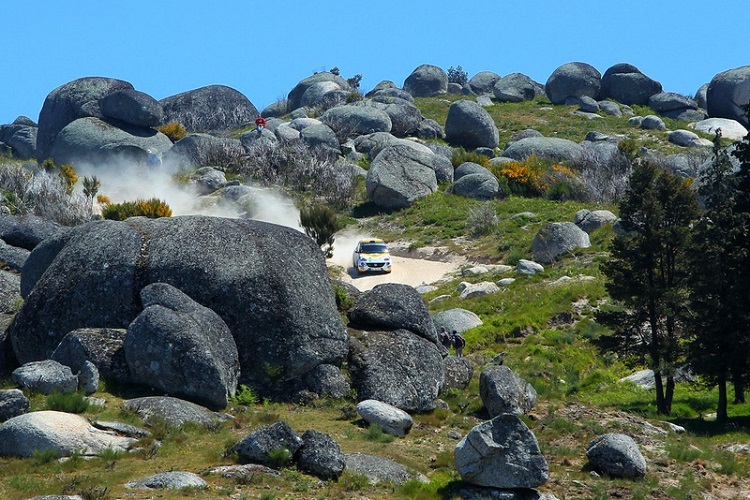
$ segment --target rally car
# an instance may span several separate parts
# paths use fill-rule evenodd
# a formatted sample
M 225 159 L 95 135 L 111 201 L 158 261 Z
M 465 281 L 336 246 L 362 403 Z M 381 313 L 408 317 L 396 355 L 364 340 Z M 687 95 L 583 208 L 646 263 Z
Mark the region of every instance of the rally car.
M 359 240 L 353 254 L 353 266 L 359 273 L 374 272 L 381 272 L 390 273 L 392 270 L 392 259 L 384 240 L 373 238 Z

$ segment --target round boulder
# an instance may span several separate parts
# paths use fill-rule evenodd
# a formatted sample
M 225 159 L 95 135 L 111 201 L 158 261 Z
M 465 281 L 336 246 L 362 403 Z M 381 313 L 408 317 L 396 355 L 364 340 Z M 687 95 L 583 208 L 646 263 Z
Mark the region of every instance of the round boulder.
M 53 236 L 39 246 L 57 249 L 57 253 L 45 253 L 43 248 L 37 249 L 45 259 L 36 263 L 39 279 L 35 292 L 30 295 L 17 315 L 10 333 L 16 355 L 23 362 L 47 358 L 66 334 L 75 329 L 104 324 L 125 329 L 142 311 L 138 293 L 150 283 L 168 283 L 219 315 L 232 332 L 239 354 L 242 383 L 262 389 L 284 391 L 283 383 L 296 381 L 321 363 L 340 364 L 348 353 L 348 336 L 336 308 L 335 299 L 322 252 L 312 239 L 293 229 L 259 221 L 202 216 L 183 216 L 157 219 L 133 218 L 123 222 L 102 220 L 79 226 L 68 232 L 65 244 L 60 246 Z
M 454 452 L 455 463 L 463 481 L 473 485 L 495 488 L 533 488 L 544 484 L 549 478 L 549 468 L 546 460 L 542 454 L 536 438 L 530 429 L 516 415 L 500 415 L 473 428 L 457 445 Z
M 320 82 L 332 82 L 340 89 L 349 91 L 350 87 L 346 80 L 340 76 L 329 72 L 321 72 L 310 76 L 300 81 L 289 93 L 287 99 L 289 111 L 295 110 L 303 106 L 302 101 L 303 97 L 309 88 Z
M 0 422 L 3 422 L 14 417 L 27 413 L 30 407 L 30 403 L 21 390 L 17 389 L 12 389 L 8 390 L 0 390 Z
M 298 450 L 295 460 L 297 467 L 301 470 L 309 473 L 323 480 L 334 480 L 341 476 L 345 467 L 345 458 L 340 446 L 327 434 L 313 430 L 307 430 L 301 437 L 303 443 L 302 447 Z
M 485 169 L 485 172 L 481 172 L 464 175 L 449 187 L 446 191 L 448 193 L 481 200 L 486 200 L 496 198 L 505 192 L 501 193 L 500 186 L 498 180 L 493 173 Z
M 147 94 L 131 89 L 124 89 L 110 94 L 101 99 L 100 104 L 102 113 L 105 117 L 122 121 L 131 125 L 142 127 L 155 127 L 161 125 L 164 119 L 164 111 L 161 104 L 152 97 Z
M 750 126 L 745 113 L 742 107 L 750 101 L 750 64 L 737 68 L 728 70 L 715 75 L 710 82 L 706 92 L 707 110 L 710 118 L 726 118 L 736 120 L 746 127 Z
M 64 336 L 49 358 L 69 367 L 76 373 L 82 369 L 86 362 L 92 362 L 102 378 L 121 383 L 131 383 L 131 378 L 123 346 L 124 340 L 127 330 L 123 329 L 91 328 L 75 329 Z
M 122 161 L 148 166 L 149 154 L 159 155 L 172 148 L 172 142 L 167 136 L 153 129 L 137 127 L 106 119 L 86 117 L 75 120 L 64 127 L 56 136 L 50 155 L 56 163 L 100 163 L 105 164 L 113 162 Z
M 586 455 L 592 467 L 596 470 L 613 477 L 633 478 L 645 476 L 647 464 L 636 442 L 629 436 L 623 434 L 609 433 L 594 438 L 589 444 L 586 451 Z
M 391 332 L 369 332 L 358 341 L 359 345 L 351 351 L 349 362 L 352 385 L 357 391 L 359 400 L 375 399 L 409 412 L 427 412 L 435 409 L 438 395 L 443 385 L 444 378 L 442 358 L 437 345 L 406 330 L 398 330 Z
M 145 490 L 162 489 L 175 489 L 192 488 L 203 489 L 209 486 L 199 475 L 190 472 L 176 471 L 167 471 L 143 478 L 137 479 L 125 483 L 125 487 L 129 489 L 141 489 Z
M 535 406 L 537 394 L 535 389 L 527 382 L 513 373 L 509 367 L 495 365 L 487 368 L 480 373 L 480 396 L 491 418 L 503 414 L 510 414 L 521 415 L 526 414 Z
M 222 319 L 212 310 L 202 306 L 176 288 L 164 283 L 155 283 L 142 288 L 140 296 L 144 309 L 129 326 L 124 342 L 125 355 L 134 381 L 154 388 L 161 392 L 183 396 L 187 399 L 220 408 L 226 407 L 229 398 L 235 394 L 240 369 L 236 345 L 229 329 Z
M 378 206 L 384 208 L 403 208 L 407 207 L 417 200 L 435 192 L 438 186 L 436 172 L 432 166 L 433 159 L 438 157 L 432 153 L 422 153 L 407 145 L 395 145 L 386 148 L 375 157 L 367 174 L 366 183 L 367 196 Z
M 416 68 L 406 79 L 403 85 L 403 89 L 414 97 L 432 97 L 447 93 L 447 88 L 448 80 L 447 73 L 441 68 L 433 65 L 425 64 Z
M 487 94 L 492 94 L 494 85 L 501 77 L 497 74 L 491 71 L 481 71 L 475 75 L 468 81 L 468 85 L 474 93 L 478 95 Z
M 272 462 L 268 454 L 279 449 L 284 449 L 288 450 L 290 460 L 303 445 L 303 441 L 286 422 L 280 421 L 258 429 L 236 443 L 231 449 L 232 452 L 236 452 L 241 460 L 245 462 L 255 463 L 268 466 L 279 465 Z
M 601 91 L 600 95 L 602 99 L 611 98 L 623 104 L 630 105 L 646 105 L 650 96 L 662 92 L 662 85 L 658 82 L 645 75 L 636 67 L 632 65 L 624 63 L 614 65 L 606 70 L 601 81 Z
M 413 419 L 408 413 L 396 407 L 380 401 L 370 399 L 357 403 L 357 413 L 366 421 L 371 425 L 376 424 L 381 427 L 384 432 L 396 436 L 403 436 L 407 434 L 413 425 Z
M 333 130 L 340 141 L 349 137 L 369 134 L 379 132 L 390 132 L 392 127 L 392 122 L 389 116 L 385 111 L 371 107 L 366 107 L 351 105 L 345 105 L 331 108 L 318 118 L 321 122 L 327 125 Z
M 465 100 L 459 100 L 450 105 L 445 125 L 446 141 L 471 149 L 481 147 L 496 148 L 499 142 L 498 130 L 491 116 L 481 105 L 473 101 Z
M 723 118 L 710 118 L 689 124 L 689 127 L 697 131 L 709 134 L 715 134 L 720 128 L 723 139 L 724 138 L 734 141 L 743 139 L 748 133 L 748 129 L 736 120 Z
M 617 221 L 617 216 L 608 210 L 596 210 L 592 212 L 584 209 L 576 213 L 575 220 L 575 224 L 587 233 L 590 233 L 606 224 L 613 224 L 616 219 Z
M 596 99 L 600 93 L 601 83 L 601 74 L 593 67 L 585 63 L 577 62 L 571 62 L 563 65 L 557 68 L 549 77 L 545 85 L 545 91 L 547 96 L 553 104 L 565 104 L 569 98 L 578 98 L 584 96 L 588 96 Z
M 544 95 L 544 90 L 543 86 L 522 73 L 513 73 L 497 80 L 492 89 L 493 96 L 500 102 L 520 102 L 533 99 L 539 95 Z
M 449 332 L 456 331 L 462 333 L 472 328 L 479 326 L 483 324 L 482 320 L 473 312 L 465 309 L 456 308 L 433 314 L 432 319 L 436 329 L 443 327 Z
M 527 137 L 510 143 L 505 150 L 503 155 L 514 160 L 522 161 L 533 155 L 539 158 L 561 160 L 565 160 L 573 162 L 579 162 L 583 155 L 583 150 L 580 145 L 572 141 L 566 139 L 545 137 Z
M 0 426 L 0 456 L 31 457 L 40 450 L 54 450 L 58 457 L 76 454 L 97 455 L 106 450 L 125 453 L 138 439 L 117 436 L 109 432 L 97 429 L 90 424 L 84 417 L 69 413 L 54 411 L 36 411 L 11 418 Z
M 78 379 L 72 372 L 70 368 L 50 359 L 39 361 L 26 363 L 12 372 L 12 377 L 13 381 L 24 389 L 29 389 L 44 394 L 50 394 L 54 392 L 67 393 L 73 393 L 77 391 L 78 387 Z
M 240 92 L 232 88 L 221 85 L 210 85 L 165 98 L 159 101 L 164 109 L 164 122 L 179 122 L 188 132 L 203 132 L 224 131 L 239 128 L 244 125 L 253 122 L 259 115 L 255 106 Z
M 531 251 L 535 260 L 542 263 L 552 263 L 557 257 L 571 252 L 577 248 L 586 248 L 590 247 L 590 241 L 587 233 L 571 222 L 563 222 L 561 223 L 551 223 L 541 228 L 537 233 L 532 243 Z
M 50 155 L 51 149 L 57 135 L 65 126 L 77 119 L 88 116 L 102 118 L 104 117 L 100 107 L 100 100 L 110 94 L 122 90 L 134 89 L 130 83 L 117 79 L 98 77 L 87 77 L 72 81 L 54 89 L 46 98 L 39 115 L 39 125 L 37 141 L 37 158 L 46 160 Z

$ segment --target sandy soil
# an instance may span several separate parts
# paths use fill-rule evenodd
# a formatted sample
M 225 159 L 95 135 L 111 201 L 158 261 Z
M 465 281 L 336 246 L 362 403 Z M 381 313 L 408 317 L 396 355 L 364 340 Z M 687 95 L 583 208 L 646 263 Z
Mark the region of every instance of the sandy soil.
M 334 246 L 334 256 L 326 262 L 330 265 L 342 266 L 347 272 L 341 279 L 352 284 L 362 291 L 370 290 L 377 285 L 384 283 L 399 283 L 416 286 L 433 284 L 442 280 L 452 278 L 467 261 L 462 257 L 449 254 L 443 248 L 423 248 L 409 251 L 407 242 L 387 242 L 393 259 L 392 273 L 369 273 L 360 275 L 352 265 L 352 253 L 358 240 L 370 236 L 365 234 L 350 234 L 336 235 Z

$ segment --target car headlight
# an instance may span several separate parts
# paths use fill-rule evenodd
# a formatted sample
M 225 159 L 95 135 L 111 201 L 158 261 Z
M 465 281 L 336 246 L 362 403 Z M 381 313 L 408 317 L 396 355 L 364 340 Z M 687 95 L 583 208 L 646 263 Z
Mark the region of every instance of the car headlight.
M 389 262 L 391 260 L 390 257 L 386 257 L 382 260 L 384 260 L 384 262 Z

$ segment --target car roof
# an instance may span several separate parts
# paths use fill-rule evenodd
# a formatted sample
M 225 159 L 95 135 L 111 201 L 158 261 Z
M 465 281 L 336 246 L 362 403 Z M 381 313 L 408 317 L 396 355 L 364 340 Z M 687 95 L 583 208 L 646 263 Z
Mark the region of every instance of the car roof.
M 361 243 L 383 243 L 385 242 L 381 239 L 375 238 L 365 238 L 367 239 L 362 239 L 358 242 Z

